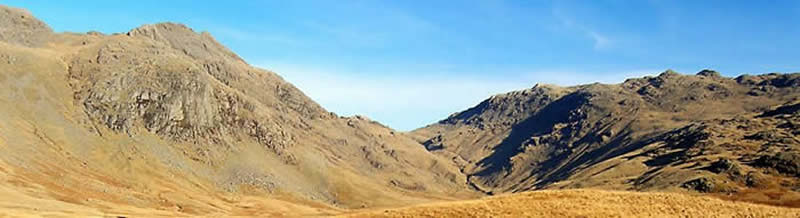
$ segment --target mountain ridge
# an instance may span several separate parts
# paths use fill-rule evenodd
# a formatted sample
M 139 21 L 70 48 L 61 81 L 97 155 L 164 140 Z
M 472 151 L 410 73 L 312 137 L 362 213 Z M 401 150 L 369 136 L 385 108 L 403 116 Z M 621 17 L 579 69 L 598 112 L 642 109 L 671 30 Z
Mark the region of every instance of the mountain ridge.
M 538 85 L 529 89 L 496 95 L 467 110 L 455 114 L 437 123 L 416 130 L 411 133 L 431 151 L 452 160 L 468 177 L 473 186 L 490 194 L 554 188 L 602 187 L 627 190 L 671 190 L 687 192 L 679 186 L 705 170 L 698 169 L 684 170 L 672 168 L 671 164 L 680 165 L 680 161 L 654 165 L 654 160 L 622 160 L 644 150 L 655 149 L 671 143 L 668 134 L 691 138 L 697 132 L 690 125 L 716 120 L 723 120 L 740 117 L 736 122 L 743 119 L 756 119 L 757 114 L 771 108 L 796 101 L 800 84 L 800 73 L 784 74 L 743 75 L 735 78 L 727 78 L 712 70 L 703 70 L 694 75 L 684 75 L 668 70 L 655 77 L 632 78 L 618 84 L 591 84 L 566 87 L 542 87 Z M 603 183 L 598 183 L 590 176 L 582 178 L 584 185 L 574 186 L 582 182 L 569 181 L 586 170 L 601 174 L 619 166 L 620 175 L 602 178 Z M 786 144 L 777 145 L 796 153 L 796 138 L 789 130 Z M 645 180 L 650 169 L 650 174 L 680 173 L 673 179 Z M 703 139 L 699 138 L 682 147 L 662 149 L 687 149 Z M 702 166 L 712 161 L 690 161 Z M 797 199 L 795 191 L 788 191 L 790 198 Z M 734 159 L 735 164 L 750 165 L 746 160 L 742 163 Z M 660 183 L 678 183 L 672 185 L 644 183 Z M 735 158 L 740 158 L 742 154 L 731 154 Z M 605 170 L 595 169 L 601 166 L 609 167 Z M 765 155 L 770 152 L 762 151 L 757 153 Z M 777 174 L 778 178 L 792 179 Z M 794 189 L 792 184 L 783 189 Z M 664 158 L 655 154 L 654 159 Z M 727 183 L 730 179 L 719 179 Z M 753 172 L 762 171 L 756 167 Z M 672 156 L 681 157 L 677 152 Z M 712 155 L 706 158 L 718 158 Z

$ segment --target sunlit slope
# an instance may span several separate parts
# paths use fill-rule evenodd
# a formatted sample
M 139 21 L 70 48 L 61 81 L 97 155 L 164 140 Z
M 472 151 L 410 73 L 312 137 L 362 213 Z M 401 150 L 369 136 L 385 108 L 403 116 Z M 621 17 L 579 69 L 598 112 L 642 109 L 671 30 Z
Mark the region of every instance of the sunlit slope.
M 250 66 L 206 33 L 199 33 L 181 24 L 167 23 L 141 26 L 126 33 L 109 35 L 97 33 L 55 33 L 46 25 L 24 10 L 0 6 L 0 123 L 0 213 L 28 214 L 32 211 L 70 216 L 78 214 L 219 215 L 323 215 L 349 208 L 407 205 L 422 202 L 474 196 L 466 187 L 464 176 L 445 160 L 429 153 L 419 144 L 403 134 L 363 117 L 341 117 L 325 110 L 275 73 Z

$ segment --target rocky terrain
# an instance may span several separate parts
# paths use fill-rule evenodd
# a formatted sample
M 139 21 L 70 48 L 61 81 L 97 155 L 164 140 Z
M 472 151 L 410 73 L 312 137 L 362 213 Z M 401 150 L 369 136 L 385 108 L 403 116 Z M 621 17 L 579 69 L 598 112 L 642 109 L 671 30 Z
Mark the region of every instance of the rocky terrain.
M 530 89 L 498 95 L 438 123 L 408 133 L 398 132 L 363 116 L 343 117 L 327 111 L 274 72 L 253 67 L 206 33 L 175 23 L 146 24 L 124 33 L 57 33 L 26 11 L 0 5 L 0 181 L 0 216 L 74 217 L 79 216 L 267 216 L 465 216 L 583 216 L 595 206 L 596 216 L 616 214 L 634 216 L 712 212 L 721 216 L 792 216 L 799 210 L 719 200 L 724 199 L 793 207 L 800 207 L 800 136 L 800 74 L 772 74 L 726 78 L 709 69 L 692 76 L 668 71 L 658 76 L 632 79 L 618 85 L 594 84 L 570 87 L 538 85 Z M 546 189 L 584 189 L 592 190 L 542 191 L 451 203 L 443 201 L 476 199 L 483 196 Z M 651 202 L 653 207 L 620 209 L 624 205 L 642 201 Z M 587 205 L 588 199 L 607 199 L 609 204 Z M 598 189 L 673 193 L 607 192 Z M 547 209 L 532 213 L 530 204 Z
M 468 177 L 473 188 L 490 194 L 554 188 L 598 188 L 618 190 L 696 192 L 716 194 L 725 197 L 779 205 L 800 206 L 797 169 L 800 140 L 797 124 L 800 90 L 800 74 L 770 74 L 727 78 L 712 70 L 705 70 L 693 75 L 683 75 L 669 70 L 657 76 L 631 79 L 619 84 L 593 84 L 570 87 L 537 85 L 530 89 L 497 95 L 465 111 L 457 113 L 440 122 L 414 131 L 415 136 L 430 151 L 452 160 Z

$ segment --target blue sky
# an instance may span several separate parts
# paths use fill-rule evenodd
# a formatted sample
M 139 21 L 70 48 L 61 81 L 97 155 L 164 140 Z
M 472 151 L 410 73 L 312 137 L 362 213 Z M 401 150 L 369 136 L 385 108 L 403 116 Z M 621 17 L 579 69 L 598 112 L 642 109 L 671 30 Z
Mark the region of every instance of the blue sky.
M 362 114 L 400 130 L 410 130 L 433 122 L 474 105 L 493 94 L 530 87 L 537 83 L 568 85 L 592 82 L 617 83 L 627 77 L 655 74 L 669 68 L 685 73 L 694 73 L 705 68 L 715 69 L 728 76 L 773 72 L 797 72 L 800 53 L 800 1 L 663 1 L 659 0 L 623 1 L 504 1 L 500 0 L 456 1 L 305 1 L 178 1 L 149 0 L 131 1 L 67 1 L 11 0 L 0 3 L 27 9 L 59 31 L 82 32 L 93 30 L 110 33 L 127 31 L 142 24 L 168 21 L 184 23 L 199 31 L 207 31 L 251 64 L 275 71 L 330 111 L 343 115 Z

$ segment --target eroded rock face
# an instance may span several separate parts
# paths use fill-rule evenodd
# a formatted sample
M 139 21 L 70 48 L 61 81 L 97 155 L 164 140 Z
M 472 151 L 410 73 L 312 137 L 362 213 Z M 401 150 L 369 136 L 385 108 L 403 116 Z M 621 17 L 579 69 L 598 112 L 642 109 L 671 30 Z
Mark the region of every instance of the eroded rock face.
M 270 119 L 267 114 L 259 113 L 257 103 L 226 87 L 217 83 L 207 70 L 194 61 L 174 53 L 170 49 L 154 44 L 149 49 L 122 42 L 100 45 L 94 49 L 86 49 L 74 59 L 69 70 L 76 93 L 75 98 L 86 110 L 89 115 L 113 130 L 135 135 L 137 123 L 142 125 L 146 130 L 174 140 L 196 143 L 209 143 L 227 146 L 243 137 L 248 137 L 266 146 L 292 161 L 293 157 L 282 150 L 291 145 L 293 138 L 278 120 Z

